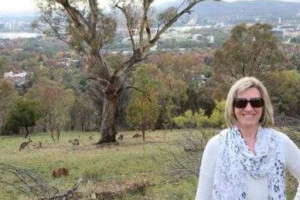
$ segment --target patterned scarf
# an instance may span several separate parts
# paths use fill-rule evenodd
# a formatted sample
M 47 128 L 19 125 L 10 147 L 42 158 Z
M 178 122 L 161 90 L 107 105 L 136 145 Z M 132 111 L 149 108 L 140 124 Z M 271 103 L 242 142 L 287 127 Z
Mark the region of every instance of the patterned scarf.
M 255 145 L 255 156 L 248 148 L 246 142 L 242 137 L 237 127 L 225 130 L 220 133 L 220 143 L 214 179 L 213 192 L 213 200 L 239 200 L 248 199 L 247 174 L 254 178 L 268 177 L 268 184 L 269 200 L 281 200 L 286 199 L 285 192 L 285 172 L 282 153 L 280 153 L 278 142 L 273 130 L 274 129 L 258 127 L 257 139 Z

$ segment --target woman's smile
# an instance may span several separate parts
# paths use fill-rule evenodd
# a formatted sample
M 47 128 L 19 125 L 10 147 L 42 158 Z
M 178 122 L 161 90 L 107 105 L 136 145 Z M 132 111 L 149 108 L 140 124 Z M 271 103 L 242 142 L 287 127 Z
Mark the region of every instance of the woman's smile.
M 244 126 L 258 126 L 259 122 L 260 119 L 262 115 L 263 107 L 254 107 L 248 102 L 245 108 L 238 108 L 234 107 L 234 113 L 236 118 L 238 122 L 238 125 L 243 127 Z M 260 98 L 262 96 L 257 88 L 250 88 L 240 92 L 239 91 L 236 98 L 241 98 L 249 100 L 250 99 L 256 98 Z

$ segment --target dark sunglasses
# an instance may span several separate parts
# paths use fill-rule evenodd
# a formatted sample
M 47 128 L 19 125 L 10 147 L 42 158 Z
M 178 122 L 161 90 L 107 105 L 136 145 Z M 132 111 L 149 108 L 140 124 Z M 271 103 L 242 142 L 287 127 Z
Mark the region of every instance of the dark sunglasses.
M 253 108 L 258 108 L 263 106 L 264 104 L 264 100 L 261 98 L 252 98 L 248 100 L 249 99 L 243 98 L 235 98 L 233 104 L 234 107 L 239 108 L 245 108 L 247 105 L 248 103 L 248 101 Z

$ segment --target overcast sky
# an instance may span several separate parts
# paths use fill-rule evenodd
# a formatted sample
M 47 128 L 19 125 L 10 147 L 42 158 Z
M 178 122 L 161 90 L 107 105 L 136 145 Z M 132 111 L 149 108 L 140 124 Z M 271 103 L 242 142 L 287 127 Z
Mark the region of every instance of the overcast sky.
M 33 11 L 36 9 L 35 6 L 35 0 L 5 0 L 7 1 L 2 1 L 0 8 L 0 13 L 3 12 L 14 12 L 29 11 Z M 173 0 L 156 0 L 155 3 L 158 4 L 159 4 L 170 1 L 175 1 Z M 286 1 L 296 2 L 300 3 L 300 0 L 283 0 Z M 226 1 L 230 1 L 231 2 L 236 0 L 224 0 Z M 106 2 L 102 0 L 101 0 L 101 2 Z

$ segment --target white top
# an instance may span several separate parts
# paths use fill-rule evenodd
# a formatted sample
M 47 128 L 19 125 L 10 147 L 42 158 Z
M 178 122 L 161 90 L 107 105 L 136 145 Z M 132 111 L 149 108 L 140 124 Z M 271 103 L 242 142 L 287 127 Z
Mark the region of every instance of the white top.
M 200 170 L 198 187 L 196 196 L 195 200 L 212 200 L 214 173 L 216 164 L 218 148 L 218 144 L 219 134 L 209 140 L 207 144 L 203 153 Z M 285 166 L 298 181 L 300 181 L 300 150 L 290 138 L 284 134 L 277 131 L 275 131 L 279 138 L 281 150 L 284 151 L 285 161 Z M 267 176 L 259 179 L 254 179 L 249 175 L 247 176 L 248 188 L 248 200 L 268 200 L 268 183 Z M 297 193 L 294 200 L 300 200 L 300 188 L 298 185 Z

